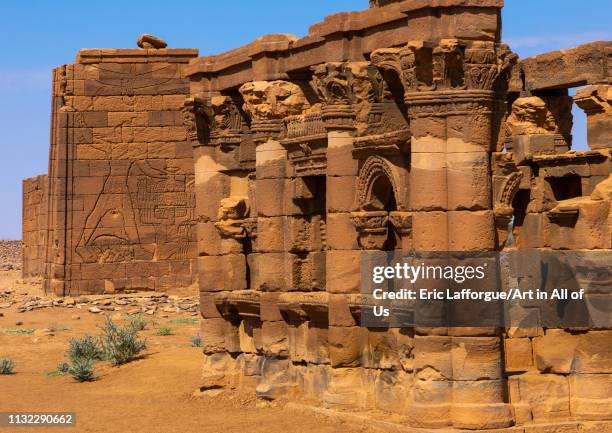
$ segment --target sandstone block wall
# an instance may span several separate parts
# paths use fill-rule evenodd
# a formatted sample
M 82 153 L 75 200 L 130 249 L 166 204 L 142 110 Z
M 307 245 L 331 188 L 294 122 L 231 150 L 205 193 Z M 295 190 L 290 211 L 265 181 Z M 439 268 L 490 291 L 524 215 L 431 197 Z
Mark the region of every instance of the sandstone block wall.
M 195 204 L 192 150 L 183 125 L 183 102 L 190 89 L 184 73 L 185 64 L 198 53 L 193 49 L 138 48 L 134 49 L 93 49 L 80 51 L 76 63 L 54 69 L 52 127 L 49 180 L 49 230 L 45 274 L 45 288 L 60 294 L 111 292 L 127 289 L 163 290 L 190 285 L 195 279 Z
M 522 86 L 513 86 L 509 97 L 504 152 L 494 153 L 492 169 L 494 209 L 500 249 L 506 243 L 509 221 L 513 238 L 507 248 L 522 250 L 565 250 L 610 252 L 612 245 L 612 173 L 610 122 L 612 118 L 610 102 L 611 80 L 608 72 L 612 43 L 596 42 L 568 50 L 550 53 L 523 60 L 516 67 L 523 75 Z M 507 330 L 504 341 L 505 371 L 508 378 L 508 396 L 513 405 L 516 423 L 540 423 L 576 420 L 610 420 L 612 416 L 610 401 L 610 385 L 612 378 L 611 330 L 580 328 L 515 328 Z M 588 151 L 571 151 L 572 102 L 587 114 Z M 595 296 L 609 296 L 609 283 L 591 289 Z M 573 99 L 568 96 L 568 89 L 578 84 L 587 85 L 577 91 Z M 610 429 L 609 424 L 597 428 Z
M 410 327 L 391 329 L 362 327 L 361 260 L 369 251 L 415 252 L 529 250 L 612 250 L 610 103 L 610 43 L 600 42 L 520 61 L 500 39 L 500 0 L 372 0 L 370 10 L 333 15 L 313 26 L 305 38 L 270 34 L 244 47 L 214 56 L 198 57 L 195 50 L 165 49 L 157 38 L 141 38 L 139 50 L 81 50 L 76 63 L 55 69 L 44 274 L 46 287 L 58 293 L 106 292 L 139 288 L 158 290 L 199 282 L 204 364 L 201 389 L 248 387 L 264 399 L 295 398 L 334 408 L 387 411 L 414 428 L 548 433 L 552 421 L 564 432 L 608 431 L 612 421 L 609 391 L 612 374 L 611 329 Z M 590 151 L 571 152 L 571 110 L 574 103 L 587 113 Z M 567 88 L 588 85 L 571 98 Z
M 610 250 L 610 162 L 608 84 L 601 62 L 609 53 L 601 44 L 551 55 L 576 57 L 551 62 L 574 70 L 536 75 L 543 67 L 534 59 L 522 62 L 500 40 L 500 2 L 372 1 L 368 11 L 334 15 L 311 27 L 310 34 L 301 40 L 289 35 L 270 35 L 228 53 L 193 59 L 187 68 L 192 92 L 184 104 L 191 115 L 186 124 L 194 147 L 201 308 L 204 363 L 201 389 L 248 387 L 263 399 L 294 398 L 329 407 L 394 412 L 409 426 L 428 429 L 548 432 L 547 422 L 558 421 L 560 430 L 610 429 L 609 381 L 611 356 L 603 341 L 612 338 L 610 329 L 407 327 L 399 330 L 361 327 L 364 308 L 360 295 L 360 260 L 369 251 L 498 251 L 504 248 L 583 249 Z M 576 96 L 576 103 L 588 112 L 591 152 L 571 152 L 571 106 L 567 86 L 591 84 Z M 556 82 L 544 85 L 540 82 L 554 74 Z
M 24 278 L 35 278 L 42 277 L 44 270 L 45 258 L 47 242 L 47 218 L 48 196 L 48 176 L 44 174 L 32 178 L 24 179 L 22 185 L 22 240 L 21 244 L 22 250 L 22 274 Z

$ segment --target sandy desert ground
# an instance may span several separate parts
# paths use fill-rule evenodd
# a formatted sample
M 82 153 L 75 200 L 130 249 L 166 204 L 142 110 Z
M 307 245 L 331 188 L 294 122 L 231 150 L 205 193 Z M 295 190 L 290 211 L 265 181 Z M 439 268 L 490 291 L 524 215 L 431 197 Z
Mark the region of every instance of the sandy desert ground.
M 147 327 L 142 333 L 147 339 L 148 347 L 143 358 L 119 367 L 112 366 L 107 362 L 98 362 L 95 367 L 96 381 L 80 383 L 68 375 L 58 375 L 53 372 L 64 357 L 70 338 L 99 334 L 99 328 L 108 313 L 119 323 L 127 320 L 127 312 L 120 311 L 92 313 L 88 309 L 49 307 L 17 312 L 27 297 L 44 296 L 39 284 L 31 284 L 21 281 L 19 270 L 2 270 L 0 274 L 0 315 L 0 357 L 8 356 L 15 362 L 15 372 L 11 375 L 0 375 L 0 411 L 76 412 L 77 428 L 0 428 L 2 432 L 50 431 L 55 432 L 128 432 L 159 433 L 182 432 L 224 433 L 267 432 L 300 433 L 373 432 L 386 431 L 363 422 L 322 414 L 281 402 L 269 404 L 257 401 L 251 393 L 225 393 L 214 397 L 204 396 L 196 392 L 202 364 L 200 349 L 191 345 L 191 337 L 197 334 L 197 317 L 188 312 L 146 315 Z M 166 337 L 154 335 L 160 327 L 170 327 L 174 334 Z

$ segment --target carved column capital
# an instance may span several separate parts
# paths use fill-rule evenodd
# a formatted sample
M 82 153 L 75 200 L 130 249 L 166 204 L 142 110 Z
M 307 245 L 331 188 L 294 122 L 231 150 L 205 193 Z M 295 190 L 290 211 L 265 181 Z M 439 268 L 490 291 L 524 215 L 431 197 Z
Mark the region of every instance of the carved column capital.
M 373 65 L 383 70 L 389 70 L 397 74 L 403 86 L 405 93 L 419 90 L 424 83 L 417 82 L 417 56 L 425 47 L 424 41 L 412 41 L 402 48 L 387 48 L 375 50 L 371 55 L 371 61 Z M 431 81 L 426 84 L 427 90 L 431 89 Z
M 356 99 L 353 84 L 355 78 L 353 69 L 348 62 L 329 62 L 313 67 L 313 77 L 311 82 L 311 86 L 318 96 L 322 103 L 322 118 L 328 130 L 354 129 L 355 112 L 353 106 Z
M 194 147 L 200 146 L 208 141 L 208 129 L 206 124 L 205 111 L 203 98 L 197 97 L 189 97 L 185 99 L 182 111 L 182 123 L 187 133 L 187 138 Z
M 265 141 L 271 137 L 277 137 L 283 129 L 283 119 L 288 116 L 303 114 L 311 107 L 300 87 L 294 83 L 278 80 L 276 81 L 257 81 L 247 83 L 241 86 L 239 90 L 244 99 L 243 110 L 252 118 L 251 129 L 256 135 L 256 141 Z
M 383 248 L 387 238 L 388 232 L 389 212 L 382 210 L 378 211 L 356 211 L 351 213 L 351 220 L 359 234 L 358 240 L 361 247 L 368 250 L 379 250 Z
M 412 233 L 412 221 L 413 213 L 406 211 L 393 211 L 389 213 L 389 219 L 391 223 L 399 233 L 403 236 L 410 236 Z
M 372 104 L 382 101 L 386 91 L 383 79 L 379 71 L 368 62 L 329 62 L 313 67 L 313 77 L 311 85 L 323 103 L 322 116 L 328 130 L 348 129 L 352 130 L 356 128 L 355 121 L 366 117 L 371 108 Z
M 372 64 L 384 70 L 390 70 L 396 73 L 403 84 L 408 103 L 409 95 L 416 92 L 469 90 L 478 91 L 495 91 L 500 90 L 500 82 L 518 57 L 508 49 L 507 45 L 484 41 L 465 41 L 457 39 L 442 39 L 439 43 L 435 44 L 424 41 L 412 41 L 400 48 L 389 48 L 375 50 L 371 55 Z
M 516 63 L 518 56 L 510 50 L 506 44 L 501 44 L 485 41 L 475 41 L 466 47 L 464 52 L 465 70 L 465 81 L 468 89 L 504 91 L 507 83 L 512 66 Z
M 246 132 L 247 127 L 239 108 L 229 96 L 212 96 L 207 103 L 205 109 L 208 121 L 211 142 L 218 144 L 240 144 L 242 133 Z

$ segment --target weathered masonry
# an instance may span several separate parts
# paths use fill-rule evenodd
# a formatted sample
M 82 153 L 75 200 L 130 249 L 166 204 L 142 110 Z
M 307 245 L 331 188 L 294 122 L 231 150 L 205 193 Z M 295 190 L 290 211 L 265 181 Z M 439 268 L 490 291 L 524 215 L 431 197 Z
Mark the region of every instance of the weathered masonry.
M 498 251 L 504 248 L 512 224 L 514 248 L 610 250 L 611 246 L 610 108 L 610 62 L 612 43 L 602 42 L 520 61 L 500 39 L 500 1 L 428 1 L 374 2 L 368 11 L 336 14 L 311 27 L 306 38 L 272 34 L 228 53 L 193 59 L 185 71 L 190 80 L 190 96 L 184 107 L 192 115 L 188 133 L 194 147 L 198 232 L 198 263 L 205 362 L 202 389 L 253 387 L 261 398 L 293 397 L 336 408 L 378 409 L 403 415 L 409 427 L 483 429 L 532 427 L 531 431 L 550 431 L 541 425 L 556 421 L 576 430 L 596 424 L 601 431 L 611 429 L 612 409 L 609 393 L 612 376 L 611 331 L 567 329 L 430 328 L 372 329 L 360 326 L 360 257 L 367 250 L 435 251 Z M 590 151 L 571 151 L 571 107 L 574 102 L 587 112 Z M 567 95 L 570 87 L 587 85 L 573 99 Z
M 137 289 L 166 289 L 199 281 L 204 363 L 201 389 L 246 387 L 266 399 L 285 397 L 334 408 L 390 411 L 411 428 L 526 432 L 612 432 L 612 329 L 600 327 L 411 327 L 386 329 L 362 327 L 360 261 L 370 251 L 414 252 L 579 251 L 612 253 L 612 131 L 612 42 L 597 42 L 521 60 L 501 41 L 501 0 L 377 0 L 365 11 L 335 14 L 310 28 L 308 36 L 270 35 L 221 55 L 197 57 L 197 50 L 165 48 L 164 42 L 149 36 L 140 40 L 141 49 L 81 50 L 76 63 L 55 69 L 49 180 L 27 181 L 24 193 L 28 222 L 23 239 L 33 272 L 42 271 L 47 288 L 61 294 Z M 586 112 L 589 150 L 572 151 L 572 104 Z M 610 284 L 603 282 L 600 296 L 610 296 Z M 581 87 L 572 98 L 567 89 Z
M 22 185 L 23 194 L 22 203 L 22 273 L 24 278 L 35 278 L 43 275 L 45 262 L 46 246 L 47 199 L 48 195 L 47 187 L 48 183 L 47 175 L 40 175 L 35 177 L 24 179 Z
M 24 260 L 33 264 L 44 279 L 45 289 L 60 294 L 99 293 L 134 289 L 163 290 L 192 284 L 196 279 L 195 262 L 195 204 L 192 148 L 186 137 L 182 107 L 190 88 L 184 73 L 186 63 L 197 55 L 197 50 L 157 48 L 150 44 L 146 48 L 80 50 L 75 64 L 64 65 L 54 70 L 50 157 L 48 179 L 39 179 L 48 193 L 40 202 L 47 216 L 36 229 L 24 227 Z M 35 232 L 43 233 L 46 240 L 43 253 L 35 244 Z M 32 215 L 36 213 L 29 200 L 26 206 Z

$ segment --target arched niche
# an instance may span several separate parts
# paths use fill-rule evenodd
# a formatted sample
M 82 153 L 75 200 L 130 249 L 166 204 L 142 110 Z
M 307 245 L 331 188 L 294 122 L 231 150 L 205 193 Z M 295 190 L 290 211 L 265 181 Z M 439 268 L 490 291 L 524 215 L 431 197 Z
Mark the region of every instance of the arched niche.
M 352 213 L 352 220 L 359 233 L 359 242 L 362 248 L 370 250 L 394 250 L 401 244 L 403 235 L 409 234 L 405 229 L 411 225 L 403 198 L 400 176 L 397 169 L 385 158 L 378 156 L 370 156 L 364 162 L 359 172 L 357 190 L 358 209 Z
M 405 210 L 405 206 L 401 191 L 398 171 L 389 161 L 382 157 L 378 156 L 370 156 L 364 162 L 359 172 L 357 189 L 358 197 L 359 210 L 385 210 L 388 212 L 395 210 Z

